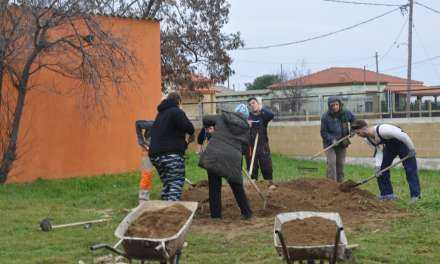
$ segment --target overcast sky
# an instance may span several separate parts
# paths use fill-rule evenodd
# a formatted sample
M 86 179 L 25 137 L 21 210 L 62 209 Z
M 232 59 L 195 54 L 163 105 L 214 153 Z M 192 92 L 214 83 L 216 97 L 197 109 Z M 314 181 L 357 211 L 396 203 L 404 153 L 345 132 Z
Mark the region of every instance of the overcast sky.
M 379 68 L 381 72 L 406 78 L 407 67 L 399 67 L 407 64 L 408 21 L 408 14 L 403 15 L 399 10 L 379 19 L 341 33 L 321 39 L 285 47 L 257 50 L 239 50 L 231 52 L 234 61 L 233 68 L 236 73 L 230 79 L 230 86 L 242 90 L 246 82 L 252 82 L 254 78 L 264 74 L 280 73 L 282 63 L 284 71 L 291 72 L 293 68 L 298 66 L 305 62 L 305 69 L 314 72 L 330 67 L 365 67 L 375 71 L 375 51 L 379 52 L 380 61 Z M 296 41 L 335 31 L 358 23 L 380 15 L 397 7 L 370 6 L 336 3 L 319 0 L 230 0 L 231 6 L 230 23 L 225 27 L 225 32 L 240 31 L 247 47 L 261 46 Z M 413 79 L 421 81 L 428 85 L 440 85 L 440 13 L 436 13 L 416 4 L 414 11 L 413 52 L 413 62 L 417 62 L 438 56 L 439 58 L 424 63 L 414 64 L 413 69 Z M 394 4 L 406 4 L 407 0 L 352 0 L 356 1 Z M 418 2 L 440 11 L 440 0 L 418 0 Z M 382 57 L 389 50 L 388 55 Z

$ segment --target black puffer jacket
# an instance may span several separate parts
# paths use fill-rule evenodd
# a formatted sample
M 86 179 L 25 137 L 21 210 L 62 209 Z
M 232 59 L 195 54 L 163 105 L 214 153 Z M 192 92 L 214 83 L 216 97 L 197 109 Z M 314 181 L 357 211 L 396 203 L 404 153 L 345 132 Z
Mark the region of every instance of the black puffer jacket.
M 239 114 L 225 111 L 221 115 L 211 116 L 207 116 L 203 118 L 203 123 L 214 122 L 215 124 L 215 129 L 205 151 L 201 155 L 199 163 L 199 166 L 208 170 L 212 171 L 218 175 L 225 178 L 230 182 L 239 183 L 243 183 L 242 172 L 242 153 L 249 141 L 249 126 L 246 119 Z
M 179 154 L 183 155 L 187 147 L 186 139 L 185 138 L 186 134 L 193 135 L 194 133 L 194 128 L 192 124 L 188 119 L 186 115 L 177 105 L 173 100 L 165 99 L 160 104 L 158 107 L 158 112 L 150 133 L 151 137 L 150 150 L 149 155 L 152 157 L 164 154 Z

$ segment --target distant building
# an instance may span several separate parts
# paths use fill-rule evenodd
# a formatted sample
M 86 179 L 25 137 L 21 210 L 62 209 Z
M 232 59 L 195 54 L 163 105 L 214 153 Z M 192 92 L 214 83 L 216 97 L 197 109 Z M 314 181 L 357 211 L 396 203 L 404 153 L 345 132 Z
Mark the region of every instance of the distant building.
M 393 111 L 403 110 L 405 102 L 407 80 L 403 78 L 392 76 L 358 68 L 333 67 L 295 79 L 271 85 L 267 87 L 273 91 L 272 98 L 272 106 L 280 111 L 281 113 L 292 112 L 302 115 L 321 115 L 327 108 L 327 100 L 330 95 L 340 95 L 346 107 L 355 112 L 364 113 L 375 113 L 387 111 L 393 106 Z M 425 90 L 431 88 L 424 85 L 423 82 L 412 80 L 412 95 L 416 97 L 420 100 L 424 96 L 436 96 L 440 95 L 440 90 Z
M 263 102 L 263 106 L 265 103 L 265 101 L 269 103 L 272 98 L 272 91 L 269 89 L 263 89 L 261 90 L 235 91 L 226 91 L 220 92 L 216 94 L 217 104 L 219 109 L 224 110 L 230 111 L 234 110 L 235 106 L 240 103 L 247 103 L 248 98 L 254 97 Z

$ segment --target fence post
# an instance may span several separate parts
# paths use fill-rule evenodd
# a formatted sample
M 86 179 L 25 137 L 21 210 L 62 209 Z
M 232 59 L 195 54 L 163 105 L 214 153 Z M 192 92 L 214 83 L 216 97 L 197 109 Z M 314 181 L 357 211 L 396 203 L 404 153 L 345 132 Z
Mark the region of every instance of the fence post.
M 429 117 L 432 117 L 432 102 L 430 101 L 428 101 L 428 113 Z
M 422 100 L 420 100 L 422 99 L 418 100 L 418 107 L 419 113 L 419 117 L 422 117 Z

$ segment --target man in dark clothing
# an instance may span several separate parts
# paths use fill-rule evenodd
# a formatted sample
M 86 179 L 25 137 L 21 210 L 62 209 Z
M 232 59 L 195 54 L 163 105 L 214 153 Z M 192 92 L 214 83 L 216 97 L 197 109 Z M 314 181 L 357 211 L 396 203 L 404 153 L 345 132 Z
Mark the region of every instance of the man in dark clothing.
M 151 129 L 151 142 L 149 152 L 151 161 L 159 173 L 163 186 L 161 197 L 162 200 L 167 200 L 176 201 L 180 199 L 185 179 L 185 171 L 184 154 L 188 144 L 194 139 L 194 128 L 192 124 L 188 119 L 186 115 L 179 107 L 181 101 L 180 96 L 176 93 L 170 93 L 166 99 L 162 101 L 158 107 L 158 114 Z M 187 143 L 186 134 L 190 135 L 190 139 Z
M 354 115 L 349 111 L 343 108 L 342 100 L 338 97 L 334 96 L 329 96 L 328 103 L 329 108 L 328 112 L 323 115 L 321 119 L 321 127 L 320 131 L 323 142 L 323 147 L 326 148 L 338 141 L 340 139 L 350 134 L 350 125 L 355 119 Z M 344 181 L 344 166 L 346 153 L 346 149 L 350 143 L 349 139 L 346 139 L 326 152 L 327 160 L 327 178 L 340 182 Z
M 236 108 L 236 113 L 228 112 L 224 112 L 220 115 L 210 116 L 205 116 L 203 119 L 204 124 L 211 123 L 215 123 L 215 129 L 205 151 L 200 156 L 199 166 L 207 170 L 208 174 L 209 199 L 211 218 L 217 219 L 222 217 L 221 210 L 221 198 L 222 178 L 225 178 L 230 186 L 240 210 L 243 219 L 248 220 L 252 218 L 252 212 L 243 186 L 242 167 L 242 158 L 243 152 L 247 147 L 249 139 L 249 126 L 246 120 L 247 116 L 245 117 L 247 110 L 246 105 L 242 104 Z
M 270 188 L 274 188 L 276 186 L 273 183 L 273 172 L 271 156 L 269 144 L 269 140 L 267 131 L 267 127 L 270 121 L 274 118 L 274 114 L 269 110 L 261 106 L 255 97 L 251 97 L 253 98 L 248 99 L 248 105 L 250 109 L 250 114 L 248 118 L 248 121 L 251 127 L 250 132 L 250 139 L 249 150 L 246 157 L 248 171 L 251 165 L 252 155 L 254 147 L 256 135 L 258 134 L 258 141 L 254 161 L 254 165 L 251 177 L 256 180 L 258 179 L 259 170 L 260 168 L 264 179 L 269 182 Z

